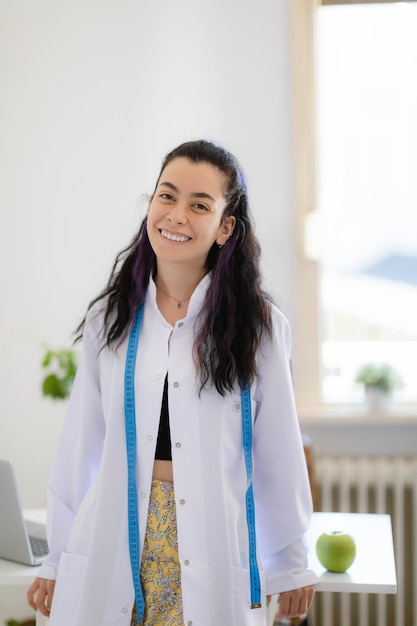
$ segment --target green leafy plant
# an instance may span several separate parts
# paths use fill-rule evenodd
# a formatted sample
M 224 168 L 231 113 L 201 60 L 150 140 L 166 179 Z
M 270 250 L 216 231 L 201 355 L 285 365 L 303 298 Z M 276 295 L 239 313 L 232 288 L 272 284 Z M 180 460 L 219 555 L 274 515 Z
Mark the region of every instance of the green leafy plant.
M 17 621 L 13 619 L 12 619 L 5 622 L 5 626 L 35 626 L 35 620 L 31 619 L 23 621 Z
M 77 367 L 77 356 L 74 350 L 66 349 L 52 350 L 48 349 L 45 354 L 42 361 L 42 367 L 45 371 L 45 376 L 42 382 L 42 392 L 44 396 L 48 396 L 57 399 L 64 399 L 68 397 L 70 393 L 75 376 Z
M 361 367 L 358 371 L 355 378 L 355 382 L 363 384 L 366 390 L 371 388 L 378 389 L 387 394 L 392 393 L 395 389 L 400 387 L 402 383 L 401 378 L 393 367 L 386 363 L 368 363 Z

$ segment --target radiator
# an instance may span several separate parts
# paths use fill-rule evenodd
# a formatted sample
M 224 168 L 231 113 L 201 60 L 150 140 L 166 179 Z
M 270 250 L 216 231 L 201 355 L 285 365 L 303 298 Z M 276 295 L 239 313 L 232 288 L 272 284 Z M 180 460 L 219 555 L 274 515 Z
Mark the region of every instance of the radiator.
M 397 595 L 330 593 L 317 593 L 308 621 L 314 626 L 417 626 L 417 458 L 377 457 L 338 457 L 322 456 L 315 459 L 316 509 L 323 511 L 370 513 L 387 513 L 391 515 L 393 528 L 398 590 Z

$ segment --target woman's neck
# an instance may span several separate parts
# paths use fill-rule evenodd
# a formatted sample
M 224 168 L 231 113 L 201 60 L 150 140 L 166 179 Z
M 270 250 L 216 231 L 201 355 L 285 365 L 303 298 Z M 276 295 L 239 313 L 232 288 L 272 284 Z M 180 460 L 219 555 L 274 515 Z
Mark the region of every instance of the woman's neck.
M 207 272 L 200 269 L 191 271 L 183 270 L 179 268 L 172 268 L 172 266 L 165 268 L 158 265 L 156 273 L 154 277 L 154 281 L 158 289 L 166 295 L 171 297 L 178 302 L 190 299 L 195 289 Z
M 154 281 L 157 289 L 157 303 L 159 309 L 167 321 L 173 326 L 179 319 L 183 319 L 187 314 L 189 302 L 194 291 L 206 272 L 190 272 L 174 270 L 170 268 L 166 270 L 158 267 L 157 272 L 154 277 Z

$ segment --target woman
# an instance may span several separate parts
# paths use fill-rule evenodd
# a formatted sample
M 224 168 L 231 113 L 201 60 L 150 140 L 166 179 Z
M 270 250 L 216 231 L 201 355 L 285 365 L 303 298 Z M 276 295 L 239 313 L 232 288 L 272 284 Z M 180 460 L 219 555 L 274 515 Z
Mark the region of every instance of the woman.
M 265 626 L 267 618 L 266 595 L 280 593 L 279 618 L 302 615 L 312 602 L 316 577 L 306 569 L 306 549 L 303 537 L 311 512 L 311 500 L 304 456 L 294 404 L 289 365 L 290 338 L 288 324 L 260 286 L 259 246 L 253 232 L 244 177 L 236 159 L 224 149 L 206 140 L 181 144 L 165 158 L 146 216 L 132 244 L 118 256 L 106 289 L 92 303 L 80 328 L 84 342 L 84 358 L 78 370 L 48 489 L 48 521 L 50 553 L 28 593 L 29 605 L 50 617 L 50 626 L 132 625 Z M 241 438 L 251 432 L 252 438 L 245 453 Z

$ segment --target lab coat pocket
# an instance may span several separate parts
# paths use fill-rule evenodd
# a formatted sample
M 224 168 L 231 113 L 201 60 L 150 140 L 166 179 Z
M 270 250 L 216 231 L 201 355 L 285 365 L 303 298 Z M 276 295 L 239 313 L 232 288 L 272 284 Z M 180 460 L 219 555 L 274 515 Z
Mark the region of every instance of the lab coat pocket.
M 224 417 L 224 421 L 222 431 L 222 465 L 224 469 L 235 471 L 242 471 L 246 469 L 245 464 L 243 448 L 242 413 L 241 395 L 233 394 L 228 398 Z M 256 403 L 252 400 L 251 404 L 252 412 L 252 423 L 256 412 Z
M 59 624 L 59 626 L 73 626 L 74 622 L 74 617 L 77 613 L 85 570 L 86 564 L 86 556 L 64 552 L 61 557 L 51 610 L 50 620 L 51 624 Z
M 261 584 L 261 600 L 262 604 L 260 608 L 251 609 L 250 586 L 250 574 L 249 570 L 237 568 L 233 568 L 233 594 L 235 623 L 244 626 L 271 626 L 269 622 L 269 610 L 266 606 L 266 598 L 263 592 L 265 588 L 264 581 L 264 571 L 259 571 Z
M 67 554 L 73 556 L 82 555 L 87 553 L 90 542 L 90 538 L 94 521 L 95 508 L 97 500 L 97 493 L 99 486 L 99 475 L 97 475 L 90 486 L 81 503 L 79 509 L 73 522 L 69 539 L 67 545 Z

